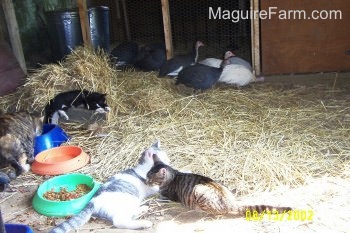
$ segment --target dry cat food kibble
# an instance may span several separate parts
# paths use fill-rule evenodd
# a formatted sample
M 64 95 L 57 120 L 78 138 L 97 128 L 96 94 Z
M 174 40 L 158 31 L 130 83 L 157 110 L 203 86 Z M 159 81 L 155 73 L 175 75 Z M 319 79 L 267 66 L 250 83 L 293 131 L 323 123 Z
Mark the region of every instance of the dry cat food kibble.
M 78 184 L 76 187 L 76 189 L 71 191 L 68 191 L 67 188 L 62 187 L 61 186 L 60 191 L 56 192 L 52 188 L 51 190 L 44 193 L 43 197 L 49 200 L 54 201 L 68 201 L 74 199 L 76 199 L 88 193 L 91 189 L 90 187 L 85 184 Z

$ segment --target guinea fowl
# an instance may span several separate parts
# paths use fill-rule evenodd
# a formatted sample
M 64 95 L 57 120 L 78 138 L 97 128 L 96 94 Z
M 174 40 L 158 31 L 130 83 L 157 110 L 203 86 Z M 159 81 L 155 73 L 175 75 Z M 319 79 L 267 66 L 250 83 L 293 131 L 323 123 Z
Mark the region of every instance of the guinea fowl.
M 243 86 L 245 86 L 251 83 L 251 82 L 264 81 L 264 77 L 257 77 L 253 74 L 251 65 L 247 62 L 244 60 L 234 56 L 226 56 L 233 54 L 229 51 L 225 53 L 225 57 L 226 59 L 222 62 L 226 63 L 226 67 L 224 68 L 218 81 L 219 82 L 234 85 L 239 88 Z
M 241 58 L 236 56 L 233 52 L 229 51 L 228 50 L 225 54 L 224 59 L 228 59 L 230 60 L 230 64 L 242 65 L 248 69 L 252 72 L 253 72 L 253 69 L 250 63 L 245 60 Z
M 197 41 L 194 45 L 191 52 L 187 54 L 184 54 L 178 55 L 166 61 L 164 65 L 161 68 L 159 72 L 159 77 L 170 76 L 170 77 L 174 77 L 178 75 L 180 71 L 184 68 L 192 65 L 196 63 L 198 58 L 198 48 L 205 45 L 200 41 Z
M 113 59 L 114 59 L 117 66 L 123 65 L 132 64 L 134 60 L 138 53 L 139 47 L 137 43 L 135 42 L 129 41 L 131 42 L 124 42 L 120 44 L 113 49 L 110 54 Z
M 155 71 L 160 69 L 166 61 L 166 50 L 164 45 L 158 44 L 153 44 L 142 47 L 134 60 L 134 66 L 138 68 L 143 71 Z
M 224 55 L 224 59 L 229 59 L 231 64 L 243 65 L 244 66 L 252 72 L 253 70 L 253 69 L 250 63 L 241 58 L 236 56 L 233 52 L 229 51 L 226 51 Z M 203 60 L 198 63 L 206 65 L 219 68 L 223 60 L 222 59 L 214 58 L 207 58 Z
M 202 91 L 210 88 L 214 86 L 214 85 L 218 80 L 224 68 L 227 64 L 228 63 L 222 62 L 220 67 L 218 68 L 205 65 L 201 64 L 198 64 L 191 66 L 186 67 L 180 71 L 175 84 L 177 85 L 180 84 L 184 84 L 185 86 L 193 88 L 195 91 L 200 90 Z

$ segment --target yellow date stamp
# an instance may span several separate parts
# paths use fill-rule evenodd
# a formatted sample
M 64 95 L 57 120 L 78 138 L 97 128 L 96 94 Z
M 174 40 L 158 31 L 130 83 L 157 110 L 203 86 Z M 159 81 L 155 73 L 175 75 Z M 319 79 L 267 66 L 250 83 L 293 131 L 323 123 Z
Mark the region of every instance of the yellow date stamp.
M 280 212 L 276 210 L 270 211 L 264 211 L 260 213 L 259 212 L 254 210 L 254 211 L 247 210 L 246 213 L 246 220 L 251 221 L 261 221 L 265 219 L 272 221 L 312 221 L 314 216 L 314 214 L 313 210 L 291 210 Z

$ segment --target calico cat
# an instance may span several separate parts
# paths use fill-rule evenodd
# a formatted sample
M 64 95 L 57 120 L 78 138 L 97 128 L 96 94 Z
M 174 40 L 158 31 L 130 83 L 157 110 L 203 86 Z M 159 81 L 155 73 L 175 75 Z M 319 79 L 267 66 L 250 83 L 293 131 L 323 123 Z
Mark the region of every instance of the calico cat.
M 221 215 L 226 215 L 245 216 L 247 211 L 256 211 L 260 213 L 265 210 L 274 213 L 274 211 L 278 211 L 280 213 L 291 210 L 291 207 L 277 207 L 262 205 L 257 205 L 249 206 L 239 205 L 234 196 L 227 188 L 211 179 L 211 178 L 196 174 L 180 172 L 163 163 L 156 163 L 147 174 L 147 179 L 146 183 L 149 185 L 159 185 L 161 195 L 173 201 L 182 203 L 186 207 L 196 210 L 200 210 L 210 214 Z
M 10 178 L 14 179 L 21 174 L 30 170 L 30 164 L 34 159 L 34 145 L 35 137 L 40 135 L 42 131 L 43 119 L 39 117 L 34 116 L 26 112 L 17 112 L 15 113 L 7 113 L 0 116 L 0 167 L 6 167 L 9 165 L 13 167 L 15 171 L 14 175 L 13 173 L 9 174 Z
M 145 220 L 137 220 L 136 217 L 141 211 L 140 204 L 143 199 L 158 192 L 159 188 L 157 187 L 151 187 L 146 185 L 146 174 L 156 162 L 163 162 L 168 164 L 169 160 L 165 151 L 160 150 L 160 143 L 158 142 L 143 152 L 136 167 L 122 171 L 113 176 L 105 183 L 101 187 L 83 210 L 78 214 L 72 217 L 51 230 L 50 233 L 61 233 L 70 231 L 79 227 L 86 223 L 93 216 L 105 219 L 112 222 L 112 223 L 116 228 L 133 229 L 140 229 L 152 227 L 152 222 Z
M 103 113 L 111 110 L 106 103 L 106 97 L 105 99 L 106 94 L 102 94 L 97 92 L 92 92 L 85 90 L 71 90 L 73 91 L 64 92 L 60 93 L 53 98 L 49 102 L 45 107 L 45 116 L 44 123 L 58 124 L 58 120 L 60 116 L 65 118 L 66 120 L 70 120 L 66 112 L 71 106 L 77 107 L 83 104 L 86 109 L 90 110 L 94 110 L 99 113 Z

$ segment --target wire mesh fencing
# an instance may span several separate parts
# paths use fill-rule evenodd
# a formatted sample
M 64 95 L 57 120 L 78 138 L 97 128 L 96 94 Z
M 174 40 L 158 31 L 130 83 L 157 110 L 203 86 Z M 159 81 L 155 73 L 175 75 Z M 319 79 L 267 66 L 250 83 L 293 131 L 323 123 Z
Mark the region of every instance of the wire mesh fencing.
M 220 11 L 249 10 L 250 6 L 250 0 L 233 1 L 229 0 L 199 0 L 195 1 L 181 0 L 169 0 L 169 10 L 171 22 L 173 49 L 175 55 L 190 51 L 195 41 L 200 40 L 206 45 L 199 50 L 199 60 L 211 57 L 220 58 L 226 50 L 234 50 L 235 54 L 250 62 L 251 62 L 251 24 L 249 20 L 240 20 L 236 22 L 217 17 Z M 76 0 L 31 0 L 25 1 L 13 0 L 26 62 L 29 68 L 34 68 L 41 64 L 58 61 L 71 52 L 74 47 L 84 44 L 81 32 L 81 25 Z M 165 44 L 162 5 L 160 0 L 88 0 L 88 19 L 90 27 L 90 37 L 95 48 L 100 47 L 109 52 L 118 45 L 126 41 L 132 41 L 141 47 L 148 44 Z M 5 21 L 1 19 L 2 28 L 6 28 Z M 9 37 L 1 36 L 6 39 Z

